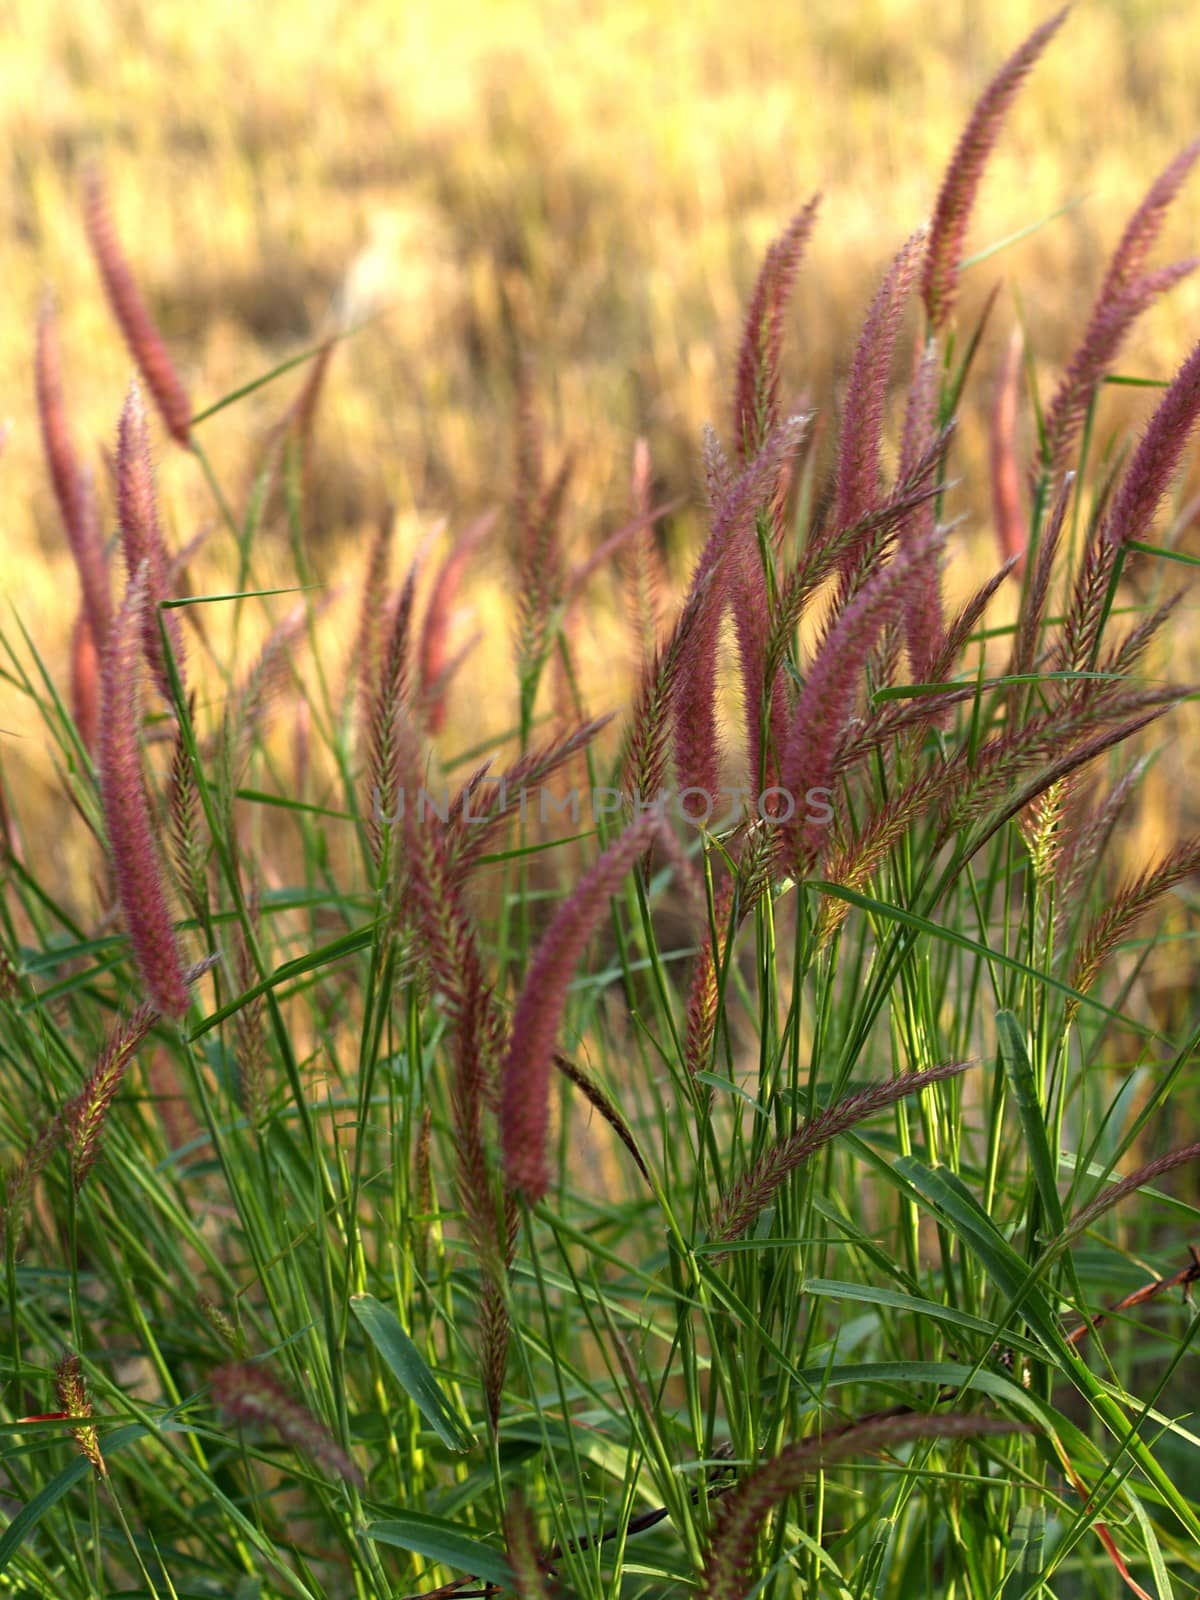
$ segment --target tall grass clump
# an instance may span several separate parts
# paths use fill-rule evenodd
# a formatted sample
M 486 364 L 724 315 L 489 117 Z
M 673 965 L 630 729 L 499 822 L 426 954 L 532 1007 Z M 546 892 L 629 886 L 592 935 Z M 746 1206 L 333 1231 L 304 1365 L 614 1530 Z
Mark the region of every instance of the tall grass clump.
M 247 391 L 194 413 L 90 173 L 83 204 L 103 290 L 142 374 L 120 410 L 108 520 L 72 441 L 67 361 L 45 311 L 34 358 L 47 468 L 79 579 L 79 650 L 67 678 L 14 619 L 4 632 L 6 693 L 41 719 L 92 873 L 58 893 L 34 797 L 4 785 L 0 1001 L 4 1014 L 4 1466 L 0 1593 L 54 1596 L 672 1596 L 1003 1597 L 1179 1594 L 1200 1582 L 1200 1445 L 1194 1412 L 1198 1020 L 1164 1033 L 1147 981 L 1175 951 L 1189 973 L 1198 839 L 1130 864 L 1118 834 L 1153 755 L 1145 738 L 1190 692 L 1160 676 L 1158 650 L 1189 563 L 1165 510 L 1200 420 L 1200 343 L 1154 390 L 1139 440 L 1107 440 L 1104 390 L 1131 322 L 1188 269 L 1146 264 L 1196 147 L 1161 174 L 1122 235 L 1059 387 L 1041 394 L 1013 346 L 989 412 L 996 573 L 961 595 L 955 439 L 1001 304 L 960 322 L 965 255 L 990 152 L 1061 15 L 1034 32 L 982 93 L 924 227 L 900 241 L 851 351 L 835 448 L 824 450 L 819 405 L 789 406 L 781 368 L 792 291 L 820 208 L 809 200 L 769 249 L 744 322 L 728 443 L 710 429 L 701 454 L 710 533 L 672 602 L 650 439 L 636 443 L 626 522 L 589 552 L 571 548 L 572 461 L 551 465 L 528 369 L 522 369 L 512 502 L 406 558 L 389 508 L 354 580 L 335 593 L 310 534 L 305 477 L 332 345 L 267 439 L 245 506 L 223 491 L 201 444 L 204 422 Z M 158 429 L 191 453 L 215 490 L 210 586 L 193 593 L 152 472 Z M 472 666 L 513 659 L 510 725 L 468 750 L 453 735 Z M 509 564 L 512 618 L 471 655 L 454 608 L 481 564 Z M 588 671 L 582 618 L 605 638 L 606 671 Z M 281 500 L 291 582 L 263 508 Z

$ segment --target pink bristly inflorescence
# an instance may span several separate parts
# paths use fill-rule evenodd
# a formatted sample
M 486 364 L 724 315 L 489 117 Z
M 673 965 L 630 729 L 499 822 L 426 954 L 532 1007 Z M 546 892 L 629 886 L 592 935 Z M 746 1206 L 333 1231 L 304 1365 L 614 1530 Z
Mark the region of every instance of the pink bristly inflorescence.
M 880 465 L 887 386 L 902 316 L 919 269 L 926 241 L 923 229 L 908 240 L 896 255 L 870 307 L 855 352 L 847 388 L 838 463 L 834 523 L 837 529 L 850 528 L 878 504 L 880 489 Z
M 80 466 L 73 446 L 63 389 L 60 352 L 52 305 L 46 301 L 39 315 L 35 364 L 37 401 L 44 448 L 57 503 L 80 579 L 85 620 L 96 649 L 103 649 L 111 614 L 111 598 L 104 546 L 91 477 Z
M 955 302 L 966 232 L 982 176 L 1006 115 L 1028 73 L 1067 15 L 1066 7 L 1034 31 L 1001 68 L 980 97 L 949 164 L 935 208 L 920 289 L 932 331 L 940 331 L 949 319 Z
M 132 577 L 144 563 L 146 568 L 146 599 L 141 618 L 143 649 L 157 686 L 166 701 L 172 701 L 172 688 L 159 620 L 161 616 L 180 683 L 186 694 L 186 662 L 181 628 L 174 610 L 159 610 L 161 603 L 170 597 L 170 563 L 157 512 L 147 418 L 136 381 L 132 384 L 120 417 L 117 450 L 117 489 L 119 522 L 127 572 Z
M 190 444 L 191 403 L 160 333 L 146 305 L 115 233 L 100 173 L 94 167 L 86 173 L 84 185 L 84 217 L 88 237 L 112 309 L 127 344 L 170 434 L 183 446 Z
M 180 1019 L 187 1009 L 188 993 L 181 954 L 168 907 L 155 834 L 146 797 L 139 739 L 138 682 L 144 616 L 148 608 L 149 570 L 144 561 L 131 576 L 125 599 L 111 629 L 102 665 L 102 691 L 98 762 L 103 808 L 118 896 L 131 938 L 135 960 L 151 1003 L 166 1016 Z
M 1113 498 L 1105 526 L 1106 541 L 1118 547 L 1143 539 L 1157 512 L 1160 503 L 1177 474 L 1192 431 L 1200 414 L 1200 343 L 1196 344 L 1169 386 L 1153 416 Z
M 319 1466 L 331 1476 L 364 1488 L 363 1475 L 357 1465 L 323 1425 L 259 1364 L 248 1362 L 233 1362 L 211 1371 L 209 1381 L 214 1402 L 225 1415 L 240 1425 L 271 1427 L 293 1449 Z
M 652 811 L 636 819 L 589 869 L 557 913 L 537 949 L 525 977 L 513 1017 L 510 1046 L 502 1068 L 500 1126 L 505 1173 L 512 1188 L 532 1203 L 540 1199 L 549 1187 L 550 1175 L 546 1149 L 550 1115 L 549 1089 L 553 1068 L 553 1059 L 569 985 L 587 943 L 621 881 L 653 841 L 661 825 Z
M 1138 317 L 1163 293 L 1191 273 L 1200 262 L 1200 258 L 1190 258 L 1150 273 L 1140 271 L 1159 233 L 1167 211 L 1200 153 L 1200 141 L 1193 141 L 1161 173 L 1129 221 L 1105 274 L 1080 344 L 1068 362 L 1059 385 L 1045 411 L 1043 466 L 1054 473 L 1061 469 L 1083 425 L 1095 389 L 1115 360 L 1124 338 Z
M 817 791 L 828 798 L 837 770 L 840 744 L 862 689 L 864 669 L 886 621 L 902 606 L 908 591 L 921 574 L 923 561 L 939 542 L 938 534 L 902 550 L 863 585 L 828 634 L 813 664 L 792 714 L 781 765 L 780 785 L 793 801 L 794 815 L 780 831 L 788 868 L 798 875 L 809 869 L 822 852 L 828 837 L 828 824 L 822 818 L 825 799 L 810 807 L 805 797 Z
M 804 251 L 814 223 L 820 197 L 815 195 L 792 219 L 780 237 L 768 249 L 751 296 L 739 353 L 733 418 L 736 451 L 742 464 L 755 457 L 779 422 L 780 363 L 784 317 Z

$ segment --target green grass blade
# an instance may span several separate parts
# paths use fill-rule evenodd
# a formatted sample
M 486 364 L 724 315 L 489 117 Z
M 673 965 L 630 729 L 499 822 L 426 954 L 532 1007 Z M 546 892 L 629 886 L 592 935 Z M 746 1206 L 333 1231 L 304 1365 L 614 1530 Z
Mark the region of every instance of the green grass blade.
M 449 1449 L 463 1453 L 471 1448 L 475 1440 L 467 1425 L 447 1399 L 417 1347 L 404 1329 L 395 1313 L 371 1294 L 362 1293 L 351 1296 L 350 1305 L 359 1323 L 391 1372 L 414 1403 L 424 1419 Z

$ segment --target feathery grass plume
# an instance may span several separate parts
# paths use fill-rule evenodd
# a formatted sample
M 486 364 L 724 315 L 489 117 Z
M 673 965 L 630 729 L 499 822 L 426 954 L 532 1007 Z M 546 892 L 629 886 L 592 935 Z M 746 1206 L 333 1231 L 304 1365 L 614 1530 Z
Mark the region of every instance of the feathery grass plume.
M 1151 643 L 1185 597 L 1187 590 L 1179 590 L 1148 613 L 1121 639 L 1104 651 L 1097 664 L 1098 670 L 1121 677 L 1132 674 L 1143 658 Z
M 455 1070 L 451 1085 L 458 1191 L 472 1242 L 480 1255 L 484 1278 L 492 1282 L 503 1271 L 504 1253 L 497 1248 L 497 1215 L 483 1131 L 483 1114 L 488 1092 L 488 1069 L 484 1052 L 484 1032 L 488 999 L 481 980 L 472 981 L 465 987 L 454 1039 Z
M 376 868 L 384 861 L 386 819 L 394 817 L 400 799 L 402 776 L 402 742 L 397 729 L 398 717 L 407 714 L 410 694 L 410 633 L 418 566 L 413 562 L 402 587 L 391 606 L 387 630 L 387 642 L 371 706 L 366 771 L 366 831 Z
M 846 778 L 877 752 L 890 749 L 896 740 L 915 734 L 939 723 L 943 716 L 955 707 L 976 699 L 979 692 L 977 683 L 972 682 L 934 693 L 922 694 L 907 702 L 881 703 L 859 724 L 852 725 L 853 736 L 842 739 L 835 762 L 835 777 Z
M 847 385 L 841 429 L 833 519 L 835 527 L 842 530 L 860 521 L 879 502 L 884 413 L 888 383 L 903 313 L 919 269 L 927 238 L 923 229 L 910 237 L 896 254 L 869 309 L 857 344 Z
M 247 1355 L 245 1334 L 242 1330 L 217 1304 L 209 1294 L 202 1292 L 197 1295 L 196 1304 L 205 1320 L 225 1345 L 234 1352 L 240 1362 Z
M 1145 276 L 1121 299 L 1096 309 L 1086 331 L 1083 342 L 1069 362 L 1058 390 L 1053 395 L 1044 426 L 1045 445 L 1041 463 L 1042 469 L 1051 472 L 1062 466 L 1082 428 L 1097 387 L 1113 364 L 1126 335 L 1139 316 L 1163 294 L 1192 273 L 1200 263 L 1200 258 L 1188 258 Z M 1035 479 L 1038 468 L 1032 468 Z
M 927 1085 L 960 1075 L 974 1063 L 961 1061 L 910 1072 L 848 1096 L 810 1118 L 797 1132 L 769 1147 L 720 1199 L 708 1235 L 713 1242 L 724 1243 L 740 1237 L 754 1222 L 788 1177 L 817 1151 L 834 1138 L 905 1097 L 922 1091 Z
M 158 843 L 146 796 L 139 739 L 138 668 L 143 619 L 148 608 L 148 569 L 144 561 L 131 576 L 125 599 L 111 629 L 102 665 L 102 701 L 98 761 L 102 803 L 118 897 L 130 937 L 136 965 L 152 1005 L 165 1015 L 181 1019 L 188 1006 L 188 994 L 181 954 L 169 910 L 157 852 Z
M 1065 1238 L 1072 1238 L 1084 1231 L 1107 1210 L 1155 1179 L 1180 1166 L 1200 1158 L 1200 1142 L 1194 1142 L 1155 1159 L 1119 1181 L 1099 1195 L 1068 1221 Z
M 129 1016 L 118 1023 L 108 1037 L 85 1084 L 63 1107 L 60 1113 L 76 1191 L 80 1190 L 97 1156 L 101 1137 L 109 1109 L 122 1083 L 130 1061 L 158 1019 L 160 1013 L 153 1004 L 144 1001 Z
M 695 1084 L 698 1074 L 710 1068 L 720 1003 L 719 976 L 739 927 L 767 891 L 770 881 L 770 828 L 758 827 L 746 833 L 735 871 L 724 877 L 714 896 L 712 921 L 709 925 L 707 903 L 702 906 L 705 931 L 701 948 L 690 982 L 685 1014 L 684 1065 L 689 1078 Z
M 778 830 L 792 875 L 801 877 L 821 853 L 827 834 L 826 823 L 812 818 L 805 798 L 809 792 L 830 792 L 836 770 L 838 748 L 862 687 L 862 674 L 881 631 L 919 574 L 930 545 L 938 543 L 936 534 L 932 540 L 911 543 L 863 585 L 841 614 L 820 647 L 797 702 L 785 742 L 780 773 L 780 786 L 792 797 L 794 816 Z
M 808 201 L 767 250 L 748 306 L 738 359 L 733 423 L 737 454 L 743 465 L 757 454 L 779 422 L 779 381 L 784 318 L 802 256 L 813 226 L 820 199 L 819 194 Z
M 714 572 L 695 578 L 668 638 L 660 645 L 643 672 L 637 699 L 626 731 L 621 766 L 621 782 L 625 791 L 651 800 L 663 792 L 667 774 L 672 710 L 689 650 L 689 642 L 708 605 L 708 591 L 714 580 Z
M 232 722 L 237 732 L 239 758 L 235 765 L 239 766 L 248 746 L 256 735 L 261 736 L 274 700 L 281 694 L 291 679 L 289 650 L 310 626 L 310 610 L 305 601 L 298 601 L 270 630 L 249 670 L 234 692 Z M 315 623 L 338 596 L 336 590 L 322 598 L 312 610 L 311 621 Z
M 446 829 L 434 818 L 422 818 L 415 802 L 404 807 L 405 863 L 415 924 L 432 984 L 442 997 L 453 1022 L 455 1068 L 450 1089 L 455 1141 L 458 1193 L 483 1280 L 480 1302 L 480 1361 L 485 1400 L 493 1431 L 498 1424 L 509 1337 L 509 1318 L 502 1284 L 515 1247 L 517 1217 L 508 1195 L 500 1199 L 489 1168 L 483 1125 L 483 1110 L 497 1098 L 494 1067 L 502 1047 L 505 1024 L 486 982 L 476 929 L 451 866 Z M 420 769 L 414 730 L 404 709 L 396 723 L 404 782 L 413 783 Z
M 661 627 L 661 594 L 665 578 L 651 514 L 651 459 L 648 442 L 640 436 L 635 443 L 630 488 L 630 512 L 639 524 L 638 531 L 623 553 L 622 562 L 625 596 L 632 639 L 634 668 L 640 682 L 655 654 Z
M 901 498 L 939 438 L 938 419 L 940 364 L 937 343 L 930 339 L 920 345 L 905 410 L 896 483 L 891 499 Z M 904 614 L 904 634 L 911 670 L 916 681 L 927 681 L 930 659 L 942 636 L 943 620 L 942 613 L 941 576 L 935 556 L 928 564 L 922 581 L 912 587 Z M 896 525 L 898 541 L 903 544 L 932 535 L 936 522 L 935 497 L 929 497 L 912 508 Z M 863 541 L 863 551 L 872 551 L 874 542 L 869 534 Z M 937 456 L 939 472 L 944 453 Z M 852 542 L 847 549 L 854 550 L 859 547 Z
M 338 337 L 326 337 L 320 345 L 311 363 L 303 385 L 289 411 L 289 420 L 297 436 L 305 444 L 311 439 L 318 406 L 327 380 L 330 363 L 339 342 Z
M 1160 233 L 1166 214 L 1200 154 L 1200 138 L 1186 145 L 1156 178 L 1141 203 L 1128 222 L 1108 267 L 1097 298 L 1097 306 L 1118 300 L 1133 290 L 1141 279 L 1141 270 Z
M 432 736 L 442 731 L 447 711 L 446 688 L 452 657 L 447 647 L 457 595 L 474 557 L 495 527 L 497 516 L 493 510 L 473 520 L 454 541 L 449 552 L 436 572 L 426 605 L 417 652 L 419 696 L 425 729 Z
M 453 1022 L 460 1022 L 474 994 L 485 987 L 483 962 L 474 925 L 467 909 L 460 883 L 452 870 L 445 831 L 436 818 L 421 814 L 416 784 L 404 808 L 404 839 L 403 866 L 411 891 L 411 904 L 405 911 L 412 916 L 420 938 L 422 958 L 433 987 L 441 997 Z M 406 760 L 402 768 L 407 793 L 409 780 L 418 776 L 420 769 Z
M 1070 359 L 1044 415 L 1044 466 L 1052 472 L 1060 469 L 1083 424 L 1094 390 L 1112 364 L 1131 325 L 1156 297 L 1196 268 L 1195 258 L 1143 276 L 1141 269 L 1160 232 L 1166 213 L 1200 153 L 1200 141 L 1193 141 L 1159 175 L 1128 222 L 1099 289 L 1082 340 Z
M 39 314 L 35 362 L 36 396 L 44 449 L 59 510 L 80 579 L 84 614 L 97 649 L 103 649 L 111 614 L 111 596 L 105 551 L 91 477 L 82 470 L 75 455 L 63 391 L 60 353 L 52 303 L 46 299 Z
M 255 1362 L 237 1361 L 218 1367 L 209 1374 L 209 1384 L 215 1405 L 229 1419 L 240 1426 L 263 1426 L 273 1428 L 286 1445 L 311 1461 L 329 1476 L 349 1482 L 361 1490 L 366 1486 L 361 1471 L 323 1425 L 272 1376 Z
M 1023 353 L 1023 338 L 1020 328 L 1014 328 L 995 384 L 989 431 L 990 484 L 995 532 L 1003 560 L 1016 560 L 1015 570 L 1019 578 L 1023 576 L 1028 535 L 1021 508 L 1020 474 L 1017 463 L 1016 432 L 1019 390 Z
M 518 1227 L 518 1211 L 512 1196 L 506 1193 L 503 1200 L 503 1252 L 497 1255 L 490 1250 L 488 1241 L 476 1240 L 476 1249 L 480 1259 L 484 1279 L 479 1312 L 481 1381 L 489 1426 L 494 1438 L 499 1427 L 511 1332 L 511 1323 L 504 1291 L 504 1277 L 514 1258 Z
M 1008 111 L 1031 68 L 1067 15 L 1065 7 L 1033 32 L 1000 69 L 979 98 L 946 170 L 935 208 L 920 289 L 931 329 L 936 333 L 944 327 L 951 314 L 957 294 L 966 233 L 983 173 Z
M 929 683 L 939 683 L 945 681 L 953 670 L 970 638 L 995 594 L 1015 568 L 1018 558 L 1014 556 L 977 588 L 945 628 L 941 644 L 929 664 Z
M 146 565 L 146 602 L 142 614 L 143 647 L 158 688 L 169 703 L 172 695 L 159 620 L 159 604 L 170 597 L 169 561 L 157 514 L 147 419 L 135 379 L 122 411 L 118 431 L 117 466 L 118 511 L 127 573 L 131 579 L 144 561 Z M 175 610 L 160 613 L 179 677 L 186 690 L 186 665 L 182 634 Z
M 99 730 L 100 704 L 100 656 L 86 611 L 81 610 L 73 625 L 71 639 L 71 671 L 70 675 L 72 716 L 84 747 L 90 753 L 95 752 Z
M 700 1600 L 745 1600 L 755 1590 L 753 1566 L 759 1530 L 767 1515 L 824 1467 L 852 1456 L 888 1449 L 923 1439 L 959 1439 L 1027 1432 L 1028 1425 L 1001 1418 L 950 1413 L 927 1415 L 913 1413 L 862 1420 L 825 1437 L 812 1437 L 787 1447 L 776 1458 L 759 1466 L 743 1477 L 718 1505 L 699 1589 Z
M 322 343 L 310 365 L 304 383 L 284 418 L 280 431 L 281 441 L 299 453 L 300 469 L 300 504 L 311 508 L 314 498 L 312 493 L 315 425 L 318 407 L 324 391 L 333 355 L 339 341 L 338 337 L 327 337 Z
M 914 356 L 913 372 L 905 405 L 896 480 L 897 491 L 911 479 L 939 431 L 939 409 L 940 357 L 936 340 L 917 340 Z
M 689 1079 L 695 1083 L 700 1072 L 709 1070 L 719 1011 L 719 977 L 730 943 L 736 931 L 730 929 L 737 880 L 733 874 L 727 874 L 716 891 L 713 902 L 713 925 L 708 928 L 690 979 L 685 1013 L 684 1064 Z
M 383 623 L 395 527 L 395 509 L 389 503 L 378 523 L 371 545 L 364 581 L 354 655 L 354 669 L 357 675 L 357 716 L 362 750 L 369 748 L 372 710 L 381 675 L 383 651 Z
M 731 479 L 713 430 L 706 430 L 705 447 L 708 481 L 719 497 L 713 505 L 712 529 L 694 569 L 685 608 L 697 596 L 695 612 L 684 640 L 672 698 L 675 762 L 681 790 L 714 797 L 720 788 L 720 752 L 717 728 L 717 657 L 721 620 L 727 603 L 736 602 L 736 624 L 743 667 L 744 702 L 751 721 L 753 758 L 757 763 L 761 742 L 759 715 L 766 687 L 763 680 L 769 625 L 763 592 L 748 575 L 757 567 L 761 579 L 761 559 L 754 536 L 755 520 L 774 491 L 780 470 L 798 447 L 808 423 L 807 416 L 790 417 L 773 430 L 753 459 Z
M 535 407 L 531 371 L 523 360 L 518 369 L 518 408 L 515 482 L 513 503 L 516 539 L 517 624 L 516 651 L 523 728 L 527 728 L 542 669 L 550 651 L 552 623 L 564 593 L 564 567 L 561 530 L 563 507 L 574 465 L 570 455 L 564 458 L 552 479 L 544 481 L 542 434 Z
M 696 562 L 683 608 L 689 611 L 693 597 L 699 596 L 689 628 L 672 708 L 676 731 L 676 765 L 683 787 L 689 787 L 688 775 L 698 776 L 696 786 L 713 790 L 718 757 L 715 712 L 716 676 L 716 648 L 721 618 L 728 599 L 728 557 L 759 507 L 749 503 L 745 490 L 752 468 L 746 468 L 735 476 L 714 429 L 706 425 L 703 434 L 703 466 L 712 529 Z M 707 772 L 710 782 L 698 781 Z
M 557 912 L 532 959 L 514 1011 L 510 1044 L 501 1075 L 500 1129 L 505 1172 L 512 1187 L 532 1204 L 544 1195 L 551 1181 L 546 1149 L 550 1113 L 549 1088 L 554 1052 L 569 984 L 589 940 L 619 884 L 654 839 L 662 825 L 654 814 L 645 814 L 630 824 L 589 870 Z
M 186 741 L 184 724 L 181 720 L 176 728 L 170 777 L 168 807 L 170 852 L 180 892 L 193 917 L 203 924 L 205 913 L 206 846 L 202 836 L 200 799 L 191 758 Z M 195 691 L 189 696 L 187 723 L 194 727 Z
M 536 1526 L 519 1489 L 514 1489 L 510 1494 L 505 1510 L 504 1518 L 506 1553 L 513 1572 L 516 1594 L 523 1600 L 551 1600 L 552 1590 L 548 1587 L 538 1546 Z
M 1200 870 L 1200 835 L 1178 845 L 1153 867 L 1146 869 L 1119 889 L 1085 931 L 1076 952 L 1069 986 L 1081 994 L 1088 992 L 1108 957 L 1155 902 L 1176 885 Z M 1072 1016 L 1079 1003 L 1071 1001 Z
M 107 298 L 130 351 L 161 414 L 167 430 L 178 443 L 186 447 L 190 441 L 190 400 L 135 280 L 113 227 L 104 188 L 98 169 L 90 167 L 84 178 L 84 220 L 91 248 L 105 287 Z
M 730 555 L 729 590 L 740 668 L 743 716 L 745 721 L 746 763 L 752 790 L 756 793 L 773 785 L 776 764 L 786 731 L 788 704 L 786 686 L 778 670 L 768 679 L 767 671 L 770 619 L 770 597 L 762 555 L 754 540 L 740 539 Z
M 1149 757 L 1141 757 L 1130 766 L 1112 789 L 1094 809 L 1089 809 L 1083 796 L 1078 794 L 1065 812 L 1056 871 L 1056 889 L 1059 902 L 1070 902 L 1074 898 L 1091 866 L 1105 854 L 1111 834 L 1148 766 Z
M 86 1419 L 93 1415 L 93 1408 L 87 1389 L 78 1355 L 70 1352 L 56 1366 L 56 1390 L 60 1406 L 68 1417 Z M 107 1476 L 107 1469 L 100 1450 L 98 1430 L 90 1422 L 82 1421 L 71 1429 L 72 1436 L 81 1452 L 100 1476 Z
M 1092 510 L 1082 552 L 1079 557 L 1063 619 L 1051 656 L 1056 671 L 1075 671 L 1090 669 L 1104 620 L 1106 603 L 1117 557 L 1116 546 L 1104 535 L 1107 509 L 1116 485 L 1111 475 L 1102 487 Z M 1074 690 L 1068 684 L 1062 692 L 1069 699 Z
M 605 1089 L 580 1066 L 561 1052 L 555 1051 L 552 1062 L 562 1076 L 578 1088 L 588 1102 L 608 1124 L 628 1151 L 642 1176 L 649 1182 L 650 1176 L 648 1168 L 629 1125 Z
M 837 566 L 844 552 L 852 548 L 870 552 L 870 559 L 863 570 L 865 576 L 877 568 L 909 514 L 936 498 L 943 490 L 933 479 L 938 460 L 935 450 L 926 451 L 917 470 L 884 505 L 875 508 L 849 529 L 810 541 L 783 576 L 767 644 L 765 675 L 773 678 L 786 655 L 806 609 L 823 582 Z M 837 607 L 823 628 L 826 638 L 839 617 Z M 944 449 L 950 435 L 943 433 L 936 442 L 936 449 Z
M 473 1087 L 463 1101 L 472 1103 L 480 1092 L 494 1099 L 493 1071 L 505 1034 L 504 1021 L 488 988 L 477 929 L 463 891 L 463 873 L 456 870 L 448 825 L 421 802 L 423 766 L 419 742 L 407 707 L 401 704 L 394 724 L 402 791 L 408 798 L 402 809 L 403 849 L 395 853 L 396 871 L 404 873 L 410 894 L 397 898 L 397 915 L 415 926 L 423 969 L 460 1033 L 479 1034 L 476 1056 L 462 1056 L 459 1069 L 470 1070 Z
M 1066 779 L 1049 784 L 1017 817 L 1017 827 L 1028 851 L 1034 885 L 1035 913 L 1044 926 L 1050 916 L 1048 906 L 1041 893 L 1055 875 L 1061 844 L 1060 831 L 1069 795 L 1069 785 Z
M 821 629 L 821 642 L 828 636 L 849 604 L 885 560 L 893 544 L 924 547 L 937 529 L 934 502 L 948 487 L 941 479 L 947 452 L 957 429 L 953 418 L 927 442 L 910 474 L 885 498 L 846 530 L 822 531 L 815 546 L 825 557 L 832 545 L 838 546 L 838 582 L 835 597 Z M 906 629 L 914 635 L 918 660 L 930 655 L 941 642 L 942 599 L 938 549 L 926 550 L 919 576 L 902 608 Z
M 1121 742 L 1178 703 L 1182 695 L 1174 688 L 1120 692 L 1098 679 L 1082 681 L 1075 696 L 976 747 L 964 746 L 949 762 L 960 780 L 947 792 L 943 813 L 942 843 L 1000 801 L 1020 797 L 1022 806 L 1032 800 L 1045 785 Z
M 857 836 L 839 840 L 822 870 L 827 881 L 855 890 L 863 889 L 893 849 L 942 796 L 955 778 L 950 768 L 940 763 L 936 768 L 920 774 L 870 814 Z M 825 894 L 822 899 L 814 935 L 815 944 L 823 945 L 843 923 L 850 908 L 846 901 Z
M 447 828 L 448 851 L 455 880 L 461 883 L 495 837 L 497 829 L 515 809 L 523 814 L 528 792 L 538 790 L 544 782 L 590 744 L 611 719 L 610 715 L 589 720 L 562 734 L 544 746 L 534 747 L 499 775 L 492 775 L 490 760 L 477 770 L 456 794 L 449 806 Z
M 973 818 L 986 814 L 988 823 L 983 830 L 971 836 L 971 851 L 962 857 L 964 864 L 1002 827 L 1051 786 L 1072 777 L 1093 760 L 1133 738 L 1170 708 L 1170 701 L 1092 735 L 1077 745 L 1069 742 L 1065 752 L 1046 759 L 1044 767 L 1034 763 L 1032 774 L 1025 777 L 1020 770 L 1005 783 L 994 784 L 990 795 L 960 808 L 965 814 L 960 818 L 949 808 L 950 816 L 934 840 L 935 848 L 941 848 Z M 1003 798 L 999 810 L 988 810 Z
M 1105 521 L 1105 542 L 1119 547 L 1144 538 L 1177 471 L 1200 412 L 1200 346 L 1198 342 L 1177 372 L 1154 413 L 1112 499 L 1110 511 Z

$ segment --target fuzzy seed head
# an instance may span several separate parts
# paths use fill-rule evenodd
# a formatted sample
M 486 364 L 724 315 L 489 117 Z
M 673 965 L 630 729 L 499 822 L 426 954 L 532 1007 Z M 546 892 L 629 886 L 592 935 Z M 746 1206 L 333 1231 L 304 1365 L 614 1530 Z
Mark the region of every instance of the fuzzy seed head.
M 102 803 L 118 896 L 131 940 L 135 961 L 153 1007 L 166 1016 L 180 1019 L 187 1009 L 188 995 L 182 958 L 168 907 L 155 832 L 147 800 L 139 739 L 138 682 L 139 647 L 148 598 L 148 568 L 144 563 L 134 574 L 110 635 L 102 666 L 101 719 L 98 756 Z

